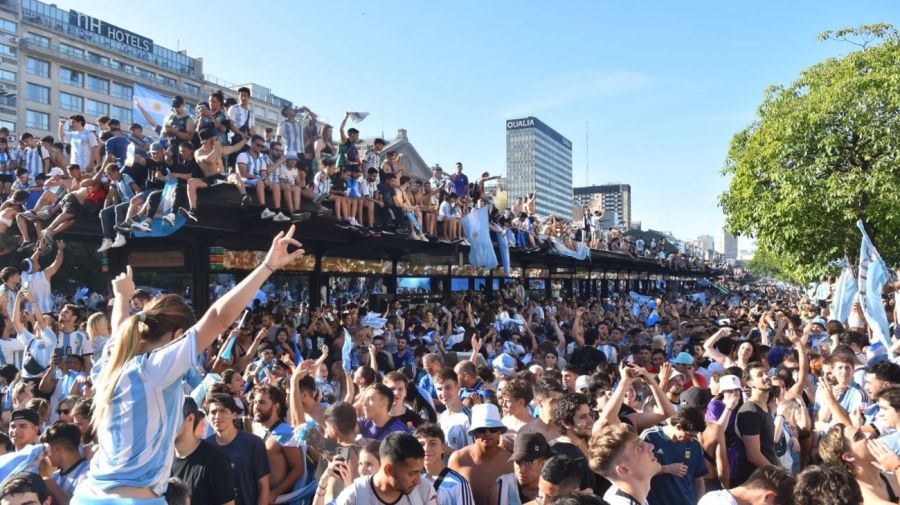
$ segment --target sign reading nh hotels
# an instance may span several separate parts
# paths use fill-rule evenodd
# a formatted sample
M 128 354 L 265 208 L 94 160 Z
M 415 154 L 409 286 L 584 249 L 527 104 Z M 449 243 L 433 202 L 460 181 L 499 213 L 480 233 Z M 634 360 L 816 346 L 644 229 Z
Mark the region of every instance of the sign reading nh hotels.
M 149 52 L 153 51 L 153 40 L 123 29 L 87 15 L 80 13 L 74 10 L 69 10 L 69 23 L 87 31 L 100 35 L 141 50 Z

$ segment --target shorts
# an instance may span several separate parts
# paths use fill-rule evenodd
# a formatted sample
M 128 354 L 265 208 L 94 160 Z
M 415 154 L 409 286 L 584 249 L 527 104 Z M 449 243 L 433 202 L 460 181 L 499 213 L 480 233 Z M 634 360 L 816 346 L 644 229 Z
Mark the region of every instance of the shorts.
M 10 184 L 14 182 L 16 178 L 15 175 L 11 174 L 0 174 L 0 183 L 10 183 Z
M 75 195 L 70 193 L 65 196 L 61 201 L 60 206 L 62 213 L 71 215 L 76 219 L 80 219 L 87 213 L 85 208 Z
M 249 187 L 254 188 L 258 185 L 256 184 L 262 179 L 246 179 L 242 178 L 242 181 L 245 187 Z
M 215 184 L 221 181 L 227 181 L 228 177 L 227 175 L 219 173 L 220 174 L 213 174 L 215 175 L 203 177 L 203 182 L 210 186 Z

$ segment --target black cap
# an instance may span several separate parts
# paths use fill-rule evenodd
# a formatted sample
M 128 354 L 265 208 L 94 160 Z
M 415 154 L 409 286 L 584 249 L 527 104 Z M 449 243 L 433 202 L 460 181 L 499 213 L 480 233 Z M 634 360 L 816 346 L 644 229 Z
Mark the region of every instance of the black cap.
M 682 405 L 686 407 L 706 408 L 712 399 L 712 393 L 707 389 L 694 386 L 682 393 L 680 397 Z
M 376 138 L 374 141 L 374 144 L 377 144 L 386 145 L 386 143 L 384 139 L 380 138 Z
M 180 96 L 176 95 L 172 100 L 171 105 L 172 108 L 176 108 L 179 107 L 184 104 L 184 98 Z
M 199 408 L 195 400 L 191 396 L 186 396 L 184 400 L 182 411 L 183 415 L 183 418 L 185 418 L 189 415 L 193 414 L 198 417 L 205 417 L 205 413 Z
M 11 422 L 18 420 L 25 420 L 30 422 L 36 426 L 41 426 L 40 416 L 35 410 L 28 408 L 20 408 L 13 411 L 11 418 Z
M 207 140 L 213 138 L 217 136 L 218 132 L 215 126 L 210 125 L 201 128 L 199 132 L 199 137 L 200 135 L 201 140 Z
M 544 436 L 540 433 L 528 433 L 516 437 L 512 454 L 508 461 L 512 462 L 517 461 L 533 461 L 539 458 L 548 458 L 553 455 Z

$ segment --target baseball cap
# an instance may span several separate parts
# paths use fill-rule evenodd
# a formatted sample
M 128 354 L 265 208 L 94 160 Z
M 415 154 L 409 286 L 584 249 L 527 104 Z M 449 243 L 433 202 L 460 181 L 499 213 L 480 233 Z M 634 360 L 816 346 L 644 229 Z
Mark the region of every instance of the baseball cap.
M 297 160 L 298 158 L 297 154 L 292 152 L 286 155 L 286 160 Z
M 36 426 L 41 426 L 40 416 L 35 410 L 28 408 L 20 408 L 15 410 L 14 410 L 11 417 L 11 421 L 21 420 L 25 420 L 30 422 Z
M 533 461 L 539 458 L 548 458 L 553 455 L 543 434 L 539 433 L 528 433 L 516 437 L 512 454 L 508 460 L 509 462 L 524 461 Z
M 576 391 L 581 392 L 589 388 L 590 386 L 590 381 L 588 376 L 584 375 L 579 375 L 576 379 L 575 387 L 576 385 Z
M 673 364 L 682 365 L 692 365 L 694 361 L 693 357 L 689 353 L 685 352 L 680 352 L 672 362 Z
M 684 407 L 692 407 L 705 408 L 712 399 L 712 394 L 708 389 L 695 386 L 693 386 L 681 394 L 681 402 Z
M 59 167 L 52 167 L 49 172 L 48 175 L 52 177 L 55 176 L 63 176 L 64 174 L 63 169 Z
M 184 98 L 181 96 L 176 95 L 172 100 L 171 107 L 175 108 L 179 107 L 184 104 Z
M 161 151 L 165 150 L 164 146 L 159 142 L 155 142 L 151 144 L 150 149 L 151 152 Z
M 813 324 L 822 326 L 824 329 L 826 326 L 826 321 L 823 317 L 819 316 L 817 316 L 811 320 L 812 325 Z
M 720 377 L 718 382 L 720 391 L 737 390 L 741 390 L 742 388 L 738 377 L 733 375 L 726 375 L 721 377 Z
M 500 353 L 492 362 L 493 368 L 505 376 L 509 376 L 515 374 L 515 359 L 507 353 Z

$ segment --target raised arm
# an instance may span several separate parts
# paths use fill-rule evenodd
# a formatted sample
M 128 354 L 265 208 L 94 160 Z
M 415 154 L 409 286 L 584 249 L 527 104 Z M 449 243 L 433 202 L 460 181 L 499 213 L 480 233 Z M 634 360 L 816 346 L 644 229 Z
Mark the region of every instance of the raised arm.
M 339 126 L 340 140 L 342 144 L 347 141 L 347 136 L 345 132 L 345 127 L 348 120 L 350 116 L 350 112 L 348 110 Z
M 584 337 L 582 321 L 581 320 L 585 311 L 585 307 L 576 307 L 574 319 L 572 325 L 572 336 L 576 344 L 579 348 L 584 347 L 585 342 Z
M 228 146 L 222 146 L 222 151 L 223 155 L 228 155 L 240 152 L 241 150 L 248 141 L 249 137 L 245 135 L 240 132 L 238 132 L 242 137 L 240 141 L 236 144 Z
M 638 431 L 657 425 L 674 415 L 676 411 L 674 405 L 670 402 L 654 376 L 645 369 L 640 368 L 636 370 L 638 374 L 650 388 L 656 405 L 662 412 L 636 412 L 628 416 Z M 671 365 L 665 362 L 660 373 L 661 380 L 667 381 L 671 374 Z
M 150 115 L 146 111 L 141 105 L 139 101 L 135 100 L 135 104 L 141 113 L 142 116 L 153 129 L 157 129 L 158 125 Z
M 44 274 L 48 281 L 49 282 L 63 264 L 64 256 L 64 252 L 66 245 L 62 240 L 57 240 L 57 253 L 52 264 L 48 268 L 44 270 Z
M 798 353 L 799 369 L 797 381 L 785 394 L 785 400 L 798 399 L 802 397 L 802 393 L 806 385 L 807 379 L 809 372 L 809 361 L 806 347 L 809 335 L 805 333 L 803 337 L 797 338 L 795 329 L 789 328 L 786 333 L 787 337 L 791 341 Z
M 728 357 L 724 354 L 717 350 L 714 346 L 717 341 L 724 337 L 729 337 L 732 331 L 731 328 L 723 327 L 711 336 L 705 341 L 703 346 L 708 356 L 724 367 L 727 367 L 727 363 Z
M 612 426 L 620 423 L 618 417 L 627 389 L 632 387 L 633 379 L 633 372 L 623 359 L 619 367 L 620 380 L 603 410 L 600 414 L 598 420 L 593 424 L 592 433 L 596 433 L 606 426 Z
M 236 286 L 215 302 L 196 324 L 198 351 L 207 347 L 220 334 L 230 326 L 268 278 L 273 273 L 284 266 L 298 259 L 303 253 L 300 242 L 294 239 L 295 226 L 293 224 L 286 233 L 282 231 L 277 234 L 263 263 L 256 268 Z M 289 252 L 289 247 L 296 248 L 293 252 Z

